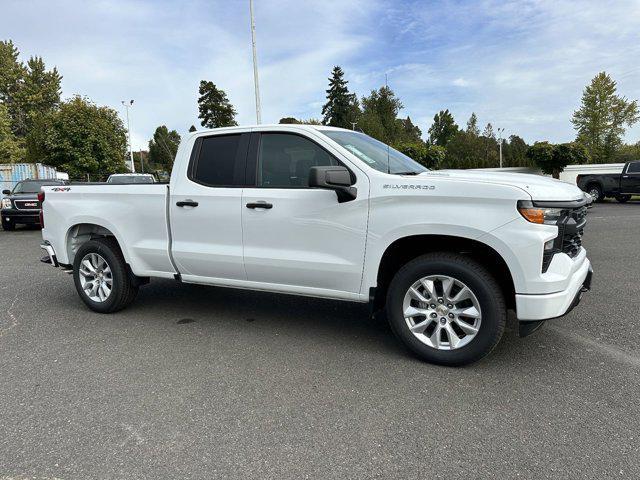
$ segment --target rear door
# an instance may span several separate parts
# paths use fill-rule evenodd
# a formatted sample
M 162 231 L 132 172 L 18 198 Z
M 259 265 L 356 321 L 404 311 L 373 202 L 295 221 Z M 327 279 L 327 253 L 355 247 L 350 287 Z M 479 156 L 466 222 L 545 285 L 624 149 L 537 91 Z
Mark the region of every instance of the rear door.
M 246 280 L 242 255 L 242 237 L 241 210 L 242 190 L 245 179 L 246 157 L 250 133 L 227 133 L 196 138 L 187 171 L 177 177 L 171 191 L 169 207 L 173 258 L 184 279 L 222 284 L 221 280 Z
M 621 193 L 628 194 L 640 194 L 640 161 L 635 161 L 627 164 L 625 170 L 621 176 L 621 183 L 620 187 Z
M 255 176 L 255 188 L 245 188 L 242 203 L 244 257 L 248 280 L 269 284 L 276 290 L 280 284 L 284 290 L 309 293 L 343 296 L 334 292 L 354 294 L 360 292 L 366 235 L 368 211 L 368 178 L 360 171 L 338 158 L 337 152 L 330 152 L 330 146 L 321 144 L 323 139 L 278 131 L 264 131 L 253 135 L 247 169 Z M 352 172 L 358 192 L 356 200 L 339 203 L 335 191 L 308 187 L 309 170 L 313 166 L 324 166 L 345 164 Z

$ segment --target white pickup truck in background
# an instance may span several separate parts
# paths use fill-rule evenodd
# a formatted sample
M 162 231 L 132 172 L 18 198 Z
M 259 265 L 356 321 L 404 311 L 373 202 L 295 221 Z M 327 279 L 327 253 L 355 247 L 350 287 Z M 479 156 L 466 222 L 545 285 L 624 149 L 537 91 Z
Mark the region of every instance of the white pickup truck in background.
M 531 332 L 547 319 L 563 316 L 578 303 L 591 281 L 591 265 L 580 243 L 589 199 L 575 186 L 533 175 L 463 171 L 430 171 L 384 144 L 358 132 L 321 126 L 276 125 L 227 128 L 193 133 L 184 139 L 178 150 L 169 184 L 110 185 L 80 184 L 42 188 L 43 244 L 52 265 L 73 270 L 74 283 L 82 300 L 96 312 L 114 312 L 127 306 L 135 297 L 138 288 L 152 277 L 173 279 L 184 282 L 251 289 L 370 303 L 374 310 L 384 308 L 393 331 L 410 350 L 429 362 L 459 366 L 486 356 L 502 337 L 508 308 L 515 310 L 522 336 Z

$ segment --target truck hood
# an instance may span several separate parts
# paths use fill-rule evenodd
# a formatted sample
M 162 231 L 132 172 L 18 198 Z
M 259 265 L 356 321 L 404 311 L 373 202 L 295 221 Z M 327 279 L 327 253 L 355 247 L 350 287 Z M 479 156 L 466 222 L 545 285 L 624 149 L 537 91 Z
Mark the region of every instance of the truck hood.
M 531 196 L 534 201 L 560 201 L 579 200 L 584 197 L 584 193 L 577 186 L 558 180 L 534 174 L 514 173 L 486 171 L 462 170 L 442 170 L 438 171 L 431 171 L 420 174 L 419 177 L 446 177 L 457 180 L 505 185 L 520 188 Z

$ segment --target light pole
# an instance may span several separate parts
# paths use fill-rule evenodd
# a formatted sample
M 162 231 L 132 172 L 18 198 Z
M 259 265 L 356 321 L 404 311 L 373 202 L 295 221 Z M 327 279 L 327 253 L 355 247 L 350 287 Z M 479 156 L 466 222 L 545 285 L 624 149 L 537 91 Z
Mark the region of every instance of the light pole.
M 502 140 L 502 135 L 504 131 L 504 128 L 499 128 L 497 129 L 499 136 L 499 168 L 503 168 L 502 148 L 502 144 L 503 138 Z
M 251 32 L 252 44 L 253 60 L 254 80 L 255 94 L 256 112 L 256 116 L 257 124 L 261 124 L 261 110 L 259 88 L 258 76 L 257 57 L 256 45 L 255 32 L 255 26 L 253 8 L 253 0 L 249 0 L 250 8 L 250 18 Z
M 131 165 L 131 172 L 135 174 L 135 166 L 132 151 L 131 137 L 131 133 L 129 117 L 129 108 L 134 104 L 134 99 L 129 101 L 121 101 L 122 105 L 125 106 L 126 111 L 127 123 L 128 140 L 130 157 Z

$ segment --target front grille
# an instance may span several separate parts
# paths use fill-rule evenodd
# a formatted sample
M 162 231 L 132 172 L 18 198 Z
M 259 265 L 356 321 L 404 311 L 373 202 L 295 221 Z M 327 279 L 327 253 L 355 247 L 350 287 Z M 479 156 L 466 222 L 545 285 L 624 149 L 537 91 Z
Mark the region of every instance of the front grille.
M 587 207 L 585 206 L 565 210 L 557 223 L 558 229 L 558 236 L 554 242 L 552 250 L 545 251 L 543 256 L 542 273 L 547 271 L 553 257 L 556 253 L 564 253 L 573 258 L 578 255 L 582 247 L 582 238 L 586 223 Z
M 20 210 L 39 210 L 40 206 L 38 201 L 36 200 L 14 200 L 15 207 Z

